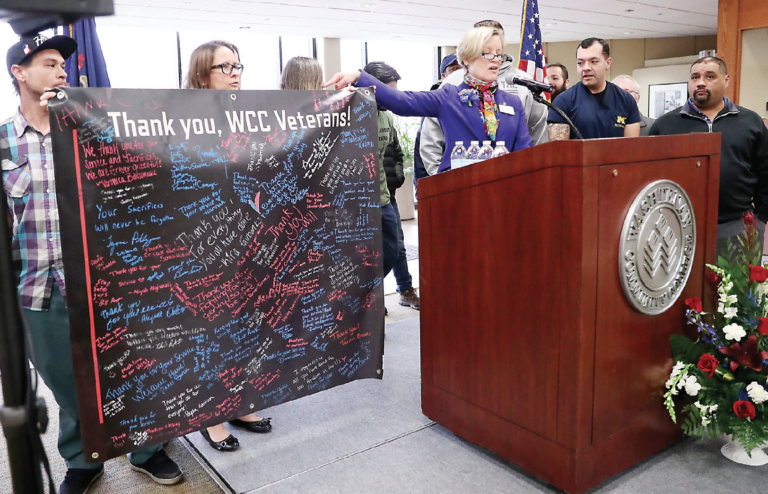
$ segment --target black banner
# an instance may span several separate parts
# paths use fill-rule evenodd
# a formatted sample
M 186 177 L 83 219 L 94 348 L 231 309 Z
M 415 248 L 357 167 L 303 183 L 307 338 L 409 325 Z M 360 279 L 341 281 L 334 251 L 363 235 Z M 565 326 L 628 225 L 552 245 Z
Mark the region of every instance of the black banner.
M 70 89 L 61 90 L 49 105 L 78 399 L 86 457 L 93 462 L 104 460 L 357 379 L 382 377 L 383 337 L 383 300 L 376 103 L 368 88 L 356 92 Z

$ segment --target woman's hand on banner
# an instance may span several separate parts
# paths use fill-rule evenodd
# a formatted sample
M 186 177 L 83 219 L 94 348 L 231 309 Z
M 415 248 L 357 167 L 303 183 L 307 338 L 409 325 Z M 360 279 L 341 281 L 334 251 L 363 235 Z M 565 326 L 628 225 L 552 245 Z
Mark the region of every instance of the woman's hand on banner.
M 334 75 L 332 79 L 327 82 L 323 84 L 323 89 L 333 85 L 335 89 L 342 89 L 350 85 L 355 83 L 359 80 L 360 76 L 360 71 L 354 71 L 356 72 L 342 73 L 338 73 Z M 348 88 L 351 90 L 356 90 L 356 88 Z

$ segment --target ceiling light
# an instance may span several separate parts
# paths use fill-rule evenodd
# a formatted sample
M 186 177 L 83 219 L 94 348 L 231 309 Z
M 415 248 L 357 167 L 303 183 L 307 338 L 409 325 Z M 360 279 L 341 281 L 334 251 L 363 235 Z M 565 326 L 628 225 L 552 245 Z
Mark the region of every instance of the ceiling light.
M 375 4 L 373 3 L 364 3 L 359 5 L 362 7 L 365 8 L 370 8 L 375 6 Z
M 548 23 L 544 25 L 548 27 L 551 26 L 556 25 L 556 23 Z
M 629 31 L 627 32 L 622 33 L 625 35 L 627 35 L 634 33 L 630 31 Z
M 396 38 L 401 38 L 401 36 L 399 35 L 394 35 L 391 37 Z
M 181 2 L 177 2 L 181 5 L 190 5 L 193 3 L 190 1 L 179 1 Z
M 251 27 L 249 26 L 240 26 L 239 28 L 244 30 L 249 29 L 251 29 Z

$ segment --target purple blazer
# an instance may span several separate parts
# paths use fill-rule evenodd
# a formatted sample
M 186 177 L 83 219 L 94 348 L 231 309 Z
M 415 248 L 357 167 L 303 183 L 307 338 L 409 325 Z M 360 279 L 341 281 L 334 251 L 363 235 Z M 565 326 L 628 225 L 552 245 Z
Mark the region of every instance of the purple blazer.
M 420 116 L 437 118 L 444 132 L 446 146 L 438 172 L 442 172 L 451 169 L 450 155 L 456 141 L 463 141 L 465 146 L 469 148 L 469 141 L 480 141 L 489 140 L 476 101 L 471 107 L 460 100 L 459 91 L 469 87 L 465 82 L 458 86 L 443 84 L 439 90 L 422 92 L 400 91 L 382 83 L 377 79 L 361 70 L 360 80 L 355 85 L 360 87 L 375 86 L 377 103 L 400 116 Z M 532 142 L 527 125 L 524 107 L 519 97 L 498 89 L 495 94 L 496 102 L 499 107 L 503 105 L 512 108 L 514 115 L 497 111 L 497 118 L 499 123 L 496 136 L 496 141 L 504 141 L 507 148 L 512 152 L 530 147 Z

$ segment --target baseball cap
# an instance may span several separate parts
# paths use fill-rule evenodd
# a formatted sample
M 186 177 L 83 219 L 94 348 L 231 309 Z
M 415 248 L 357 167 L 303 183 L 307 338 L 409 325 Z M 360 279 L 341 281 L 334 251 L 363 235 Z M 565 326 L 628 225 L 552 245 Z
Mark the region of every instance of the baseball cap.
M 457 58 L 456 54 L 450 54 L 443 58 L 443 59 L 440 66 L 440 74 L 444 73 L 447 67 L 455 63 L 457 63 Z
M 71 37 L 60 35 L 53 36 L 49 38 L 41 34 L 34 36 L 26 36 L 21 38 L 17 43 L 10 47 L 7 53 L 7 68 L 9 75 L 12 75 L 11 67 L 14 65 L 20 65 L 26 60 L 41 51 L 49 49 L 54 49 L 58 51 L 66 61 L 77 49 L 77 42 Z

